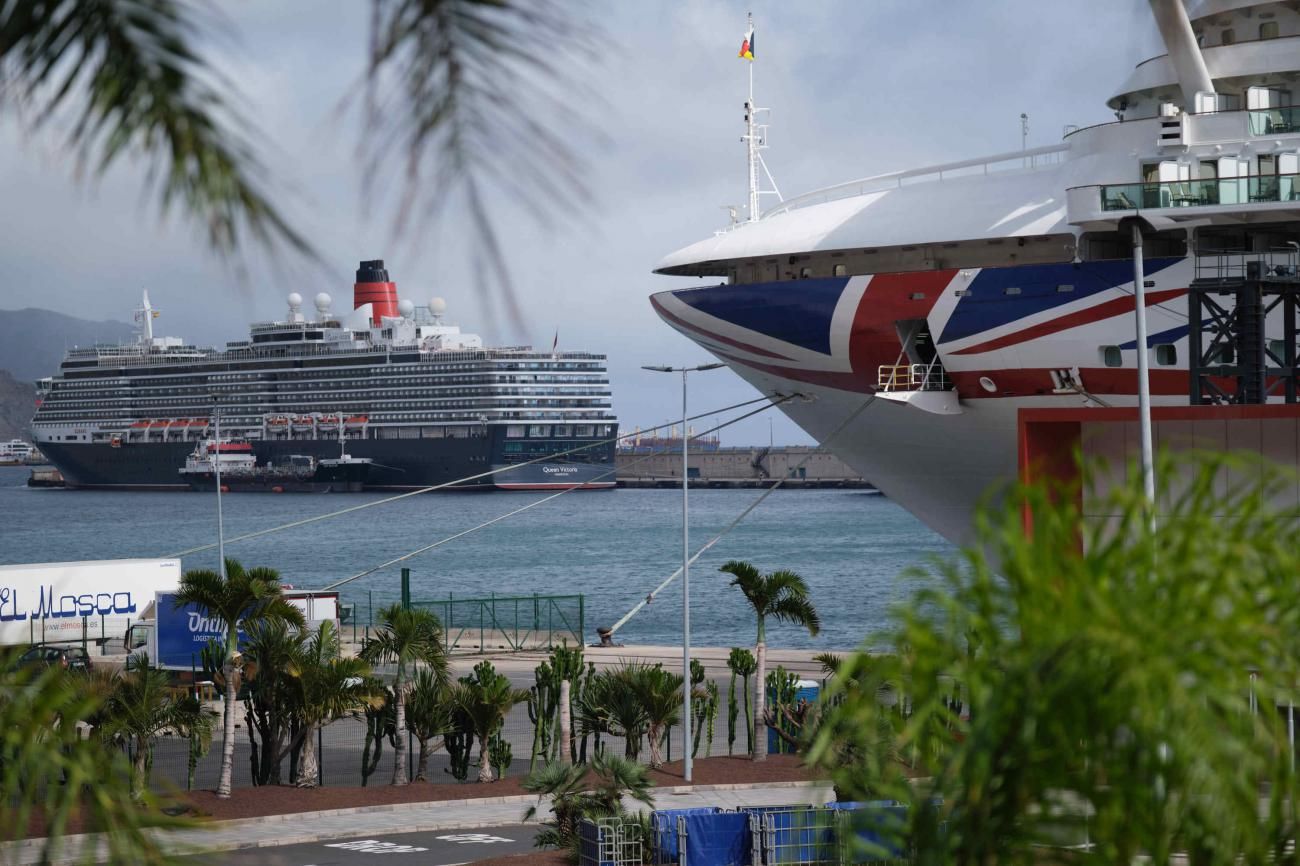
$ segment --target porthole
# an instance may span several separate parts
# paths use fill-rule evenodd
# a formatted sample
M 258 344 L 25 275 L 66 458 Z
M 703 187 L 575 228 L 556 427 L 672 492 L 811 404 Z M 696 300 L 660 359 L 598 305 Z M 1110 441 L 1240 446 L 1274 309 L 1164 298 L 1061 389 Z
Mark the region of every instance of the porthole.
M 1123 357 L 1119 346 L 1113 345 L 1101 347 L 1101 353 L 1103 362 L 1106 367 L 1121 367 L 1123 363 Z
M 1175 344 L 1157 344 L 1155 347 L 1155 358 L 1157 365 L 1166 366 L 1175 366 L 1177 363 L 1177 353 Z

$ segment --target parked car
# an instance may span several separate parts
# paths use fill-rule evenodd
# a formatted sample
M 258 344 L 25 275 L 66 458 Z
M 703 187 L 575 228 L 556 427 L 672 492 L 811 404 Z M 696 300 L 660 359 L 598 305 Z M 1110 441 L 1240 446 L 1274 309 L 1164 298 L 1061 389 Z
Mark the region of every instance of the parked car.
M 93 666 L 87 650 L 79 646 L 69 647 L 37 644 L 31 647 L 18 658 L 18 667 L 44 667 L 59 666 L 67 670 L 88 671 Z

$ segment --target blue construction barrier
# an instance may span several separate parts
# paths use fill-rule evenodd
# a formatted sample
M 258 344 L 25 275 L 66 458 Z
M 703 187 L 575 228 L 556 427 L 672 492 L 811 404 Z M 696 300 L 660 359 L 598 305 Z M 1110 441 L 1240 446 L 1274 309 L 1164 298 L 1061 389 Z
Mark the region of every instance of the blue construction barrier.
M 906 829 L 908 806 L 892 800 L 860 802 L 839 802 L 826 804 L 827 809 L 843 814 L 841 829 L 847 837 L 842 840 L 845 844 L 849 861 L 855 863 L 903 859 L 908 855 L 903 840 Z
M 753 846 L 749 815 L 737 812 L 721 812 L 713 814 L 696 814 L 683 816 L 679 821 L 684 842 L 687 866 L 751 866 Z
M 579 866 L 612 866 L 612 864 L 601 860 L 601 834 L 602 828 L 589 819 L 583 819 L 578 826 L 579 848 Z
M 682 852 L 678 836 L 678 818 L 696 815 L 711 815 L 725 811 L 720 807 L 696 807 L 698 808 L 657 810 L 651 813 L 651 831 L 653 835 L 653 847 L 656 864 L 680 864 Z

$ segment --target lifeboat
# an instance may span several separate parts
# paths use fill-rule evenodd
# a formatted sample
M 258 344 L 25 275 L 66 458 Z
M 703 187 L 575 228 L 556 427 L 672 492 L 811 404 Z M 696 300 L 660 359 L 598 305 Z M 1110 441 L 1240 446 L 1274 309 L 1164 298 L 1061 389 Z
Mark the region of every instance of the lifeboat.
M 208 453 L 218 452 L 224 454 L 229 454 L 252 453 L 252 444 L 245 441 L 224 441 L 220 443 L 209 442 L 206 449 Z
M 188 423 L 190 427 L 205 428 L 210 425 L 208 419 L 191 419 Z
M 340 420 L 340 416 L 332 414 L 320 416 L 319 423 L 322 426 L 337 426 Z
M 146 429 L 150 427 L 150 422 L 147 420 L 137 420 L 130 425 L 131 429 L 135 430 Z
M 364 415 L 355 415 L 346 417 L 345 424 L 348 427 L 353 428 L 365 426 L 368 422 L 368 416 Z
M 309 416 L 298 416 L 293 419 L 292 425 L 294 430 L 311 430 L 315 423 L 313 418 Z
M 276 430 L 285 430 L 289 425 L 289 419 L 283 416 L 271 416 L 266 419 L 266 424 L 269 429 Z

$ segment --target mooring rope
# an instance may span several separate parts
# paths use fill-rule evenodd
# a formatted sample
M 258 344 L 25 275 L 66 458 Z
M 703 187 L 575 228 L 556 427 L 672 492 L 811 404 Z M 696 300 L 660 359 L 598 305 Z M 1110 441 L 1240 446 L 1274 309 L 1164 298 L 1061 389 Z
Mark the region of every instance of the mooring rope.
M 770 495 L 782 485 L 788 475 L 777 480 L 723 529 L 697 550 L 687 561 L 686 566 L 693 565 L 702 555 L 736 527 Z M 682 574 L 683 568 L 679 567 L 611 627 L 608 634 L 612 635 L 652 601 L 655 596 L 667 587 Z M 823 442 L 823 446 L 828 445 L 859 415 L 875 400 L 874 394 L 869 397 L 840 424 Z M 794 470 L 800 469 L 815 452 L 811 451 L 795 465 Z
M 479 480 L 536 463 L 543 462 L 610 443 L 675 426 L 675 422 L 628 434 L 624 434 L 495 469 L 489 470 L 454 480 L 409 491 L 389 497 L 348 507 L 335 511 L 224 539 L 226 545 L 261 537 L 419 495 L 449 488 L 470 481 Z M 696 420 L 762 402 L 775 405 L 769 397 L 764 396 L 689 417 L 687 421 Z M 217 548 L 218 544 L 213 542 L 166 555 L 166 558 L 176 558 Z
M 321 591 L 332 590 L 402 562 L 485 528 L 574 491 L 577 487 L 569 487 L 442 539 L 323 587 Z M 710 428 L 689 438 L 696 439 L 737 423 L 788 401 L 791 396 L 784 396 L 763 406 Z M 669 452 L 671 449 L 661 449 L 626 462 L 624 466 L 630 466 Z M 616 473 L 619 469 L 614 467 L 594 477 L 598 480 Z

